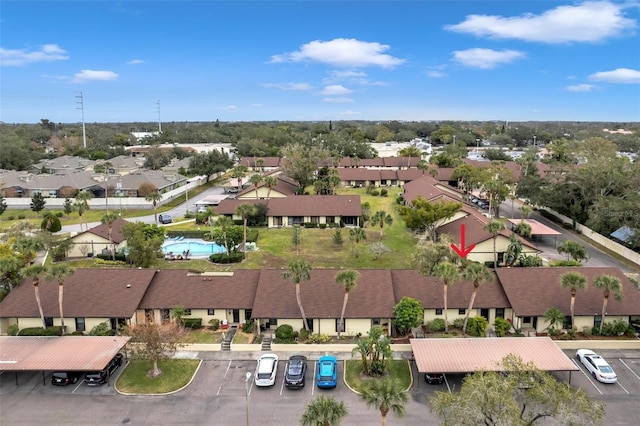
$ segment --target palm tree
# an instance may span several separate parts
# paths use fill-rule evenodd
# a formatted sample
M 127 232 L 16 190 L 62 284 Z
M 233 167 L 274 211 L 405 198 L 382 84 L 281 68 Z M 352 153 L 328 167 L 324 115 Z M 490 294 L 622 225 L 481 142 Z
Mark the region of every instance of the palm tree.
M 343 303 L 337 336 L 339 340 L 341 331 L 343 327 L 344 321 L 344 316 L 346 309 L 347 304 L 350 291 L 354 289 L 357 285 L 357 281 L 360 275 L 359 272 L 352 270 L 344 270 L 337 273 L 335 279 L 337 284 L 343 285 L 345 290 Z
M 570 240 L 565 240 L 559 245 L 557 249 L 558 253 L 566 255 L 567 260 L 571 259 L 575 261 L 580 262 L 587 259 L 588 257 L 585 247 L 578 243 L 574 241 Z
M 554 307 L 550 307 L 544 314 L 544 319 L 549 322 L 549 328 L 555 328 L 557 324 L 562 324 L 565 318 L 565 314 L 561 311 Z
M 239 165 L 235 167 L 234 166 L 232 173 L 232 177 L 236 179 L 238 191 L 242 191 L 242 179 L 245 175 L 247 171 L 247 167 L 243 165 Z
M 90 209 L 88 201 L 93 197 L 92 193 L 88 191 L 80 191 L 75 195 L 74 209 L 78 211 L 79 216 L 80 228 L 82 231 L 82 217 L 84 213 Z M 85 231 L 88 227 L 85 222 Z
M 152 202 L 152 204 L 154 212 L 155 223 L 158 224 L 157 213 L 157 203 L 162 200 L 162 195 L 157 192 L 157 191 L 153 191 L 146 195 L 145 200 L 148 201 Z
M 12 291 L 14 287 L 20 284 L 20 269 L 24 266 L 24 262 L 17 256 L 13 255 L 8 255 L 0 258 L 0 281 L 6 281 L 9 285 L 9 291 Z
M 340 422 L 348 413 L 346 406 L 344 402 L 336 400 L 335 397 L 318 396 L 313 400 L 308 403 L 300 419 L 301 426 L 336 426 L 340 424 Z
M 575 297 L 578 289 L 586 290 L 587 286 L 587 282 L 586 278 L 583 274 L 576 272 L 569 272 L 560 276 L 560 283 L 561 287 L 570 289 L 571 298 L 570 303 L 570 307 L 571 321 L 572 327 L 575 327 L 575 315 L 574 313 Z
M 270 193 L 273 187 L 277 186 L 277 181 L 276 177 L 272 176 L 266 176 L 264 179 L 265 186 L 268 188 L 267 195 L 267 199 L 268 201 L 270 197 Z
M 622 289 L 622 285 L 620 279 L 616 277 L 608 275 L 601 276 L 597 276 L 594 280 L 593 285 L 597 288 L 603 290 L 603 301 L 601 317 L 601 321 L 599 331 L 601 335 L 603 328 L 603 326 L 606 314 L 606 310 L 609 298 L 612 292 L 617 301 L 623 299 Z
M 32 278 L 35 296 L 41 319 L 43 328 L 46 328 L 46 324 L 42 307 L 39 290 L 39 284 L 40 276 L 47 273 L 47 267 L 40 265 L 33 265 L 26 268 L 22 271 L 22 276 Z
M 112 259 L 115 260 L 115 244 L 112 238 L 112 233 L 113 223 L 119 219 L 119 215 L 113 212 L 104 215 L 101 219 L 101 224 L 108 224 L 108 238 L 112 246 Z
M 228 257 L 230 253 L 229 246 L 228 248 L 227 232 L 228 228 L 234 225 L 233 221 L 230 217 L 226 216 L 219 216 L 215 222 L 215 226 L 221 227 L 225 249 Z
M 375 213 L 371 219 L 372 226 L 380 226 L 380 240 L 383 236 L 383 228 L 385 224 L 389 226 L 393 223 L 393 217 L 389 214 L 387 214 L 384 210 L 380 210 Z
M 45 247 L 44 241 L 37 236 L 22 235 L 16 239 L 13 245 L 13 249 L 18 252 L 23 256 L 26 265 L 30 265 L 35 259 L 37 255 L 37 252 L 43 250 Z
M 480 263 L 476 262 L 468 263 L 462 273 L 464 278 L 473 282 L 473 291 L 466 314 L 463 326 L 463 334 L 466 334 L 466 329 L 469 317 L 479 288 L 481 284 L 492 279 L 493 275 L 487 267 Z
M 503 222 L 495 220 L 493 220 L 484 225 L 483 229 L 488 232 L 492 235 L 493 242 L 494 264 L 494 269 L 497 269 L 497 258 L 496 243 L 497 237 L 501 231 L 505 230 L 505 226 Z
M 256 207 L 252 204 L 242 204 L 236 207 L 236 215 L 241 216 L 243 220 L 243 257 L 245 260 L 247 256 L 246 254 L 247 232 L 247 222 L 250 215 L 254 214 Z
M 262 181 L 262 177 L 260 174 L 256 173 L 252 174 L 254 175 L 251 175 L 249 180 L 254 186 L 255 191 L 255 195 L 256 201 L 258 198 L 258 184 Z
M 355 249 L 354 254 L 355 258 L 359 258 L 359 245 L 360 241 L 366 240 L 366 235 L 365 231 L 361 228 L 360 227 L 350 228 L 350 240 L 355 243 Z
M 45 276 L 47 280 L 57 280 L 58 284 L 58 300 L 60 317 L 62 329 L 62 333 L 64 336 L 65 330 L 63 310 L 63 292 L 64 282 L 66 277 L 72 275 L 75 271 L 75 269 L 63 263 L 54 264 L 50 269 L 46 271 Z
M 417 168 L 422 171 L 422 175 L 426 174 L 425 173 L 429 168 L 429 164 L 426 160 L 422 159 L 420 160 L 419 160 L 417 164 Z
M 301 259 L 294 259 L 289 262 L 288 269 L 282 273 L 282 278 L 290 280 L 294 285 L 295 283 L 296 299 L 303 321 L 304 328 L 309 332 L 309 328 L 301 300 L 300 291 L 300 282 L 310 280 L 311 266 Z
M 382 426 L 386 426 L 386 418 L 390 410 L 399 416 L 404 414 L 406 405 L 408 401 L 408 397 L 406 391 L 402 389 L 400 383 L 395 379 L 385 378 L 387 379 L 375 379 L 371 380 L 364 386 L 360 395 L 361 399 L 365 402 L 368 407 L 373 407 L 380 410 Z
M 518 239 L 514 233 L 512 233 L 509 238 L 509 244 L 505 252 L 504 260 L 506 266 L 513 266 L 519 260 L 523 250 L 522 242 Z
M 458 267 L 454 264 L 448 261 L 444 261 L 437 264 L 434 268 L 434 273 L 433 275 L 439 278 L 443 281 L 443 296 L 445 327 L 445 333 L 448 333 L 448 318 L 447 311 L 448 307 L 447 298 L 448 287 L 460 278 Z
M 261 158 L 259 158 L 255 160 L 255 164 L 259 169 L 262 173 L 263 171 L 263 167 L 265 160 Z

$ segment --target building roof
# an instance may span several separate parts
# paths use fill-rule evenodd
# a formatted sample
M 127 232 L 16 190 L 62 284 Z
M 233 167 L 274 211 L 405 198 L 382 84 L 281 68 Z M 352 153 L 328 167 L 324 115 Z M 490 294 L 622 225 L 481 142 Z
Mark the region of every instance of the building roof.
M 61 336 L 57 337 L 45 336 L 0 336 L 0 371 L 95 371 L 102 370 L 109 362 L 132 337 L 126 336 Z
M 580 370 L 549 337 L 504 337 L 500 338 L 426 339 L 409 339 L 419 373 L 463 373 L 479 371 L 503 371 L 499 364 L 505 356 L 512 354 L 521 358 L 524 363 L 533 362 L 539 370 L 548 371 L 575 371 Z
M 275 168 L 280 167 L 282 161 L 282 157 L 255 157 L 242 157 L 238 162 L 238 164 L 252 168 L 260 167 L 267 168 Z M 261 167 L 257 165 L 258 160 L 262 160 L 263 163 Z
M 432 200 L 439 197 L 446 197 L 449 201 L 462 202 L 462 193 L 448 189 L 445 191 L 437 180 L 432 177 L 427 175 L 424 175 L 405 184 L 404 189 L 403 198 L 406 202 L 411 203 L 419 196 L 427 200 Z M 453 195 L 453 194 L 457 194 L 457 198 Z
M 110 318 L 129 318 L 133 316 L 157 271 L 152 269 L 132 269 L 128 268 L 108 269 L 83 269 L 77 268 L 74 273 L 64 279 L 64 295 L 63 304 L 65 318 L 81 317 Z M 29 278 L 24 280 L 6 296 L 1 305 L 0 317 L 33 318 L 39 318 L 40 316 L 34 294 L 33 279 Z M 45 317 L 59 317 L 58 300 L 58 282 L 41 279 L 39 283 L 39 289 L 42 306 Z
M 216 209 L 217 213 L 226 215 L 235 214 L 238 206 L 242 204 L 265 204 L 267 207 L 267 216 L 360 216 L 361 210 L 360 197 L 357 195 L 298 195 L 283 198 L 259 199 L 228 199 L 222 200 Z
M 560 275 L 570 272 L 578 272 L 587 278 L 587 291 L 578 291 L 575 300 L 575 316 L 587 316 L 600 315 L 603 303 L 603 291 L 593 286 L 594 277 L 608 275 L 619 278 L 623 287 L 623 300 L 617 300 L 612 296 L 608 299 L 607 315 L 640 315 L 640 293 L 619 268 L 609 267 L 541 267 L 539 268 L 498 268 L 496 272 L 513 309 L 516 316 L 543 316 L 547 309 L 555 307 L 567 315 L 570 315 L 570 290 L 560 286 Z
M 528 224 L 531 228 L 531 235 L 561 235 L 561 232 L 556 231 L 549 227 L 534 219 L 509 219 L 509 221 L 513 226 L 514 229 L 519 223 L 523 221 Z
M 356 287 L 349 294 L 349 301 L 345 313 L 345 318 L 393 318 L 394 296 L 390 270 L 371 269 L 369 270 L 357 270 L 360 274 Z M 252 318 L 301 318 L 295 295 L 295 285 L 289 280 L 282 278 L 283 269 L 266 269 L 261 272 L 252 311 Z M 307 318 L 340 318 L 344 296 L 344 288 L 336 283 L 336 275 L 341 269 L 313 269 L 311 273 L 311 279 L 300 283 L 300 289 L 301 301 Z
M 113 243 L 118 244 L 126 240 L 126 239 L 121 233 L 123 226 L 130 222 L 122 218 L 118 218 L 112 224 L 112 234 L 111 236 Z M 101 224 L 90 229 L 84 232 L 88 233 L 93 234 L 108 241 L 109 239 L 109 227 L 107 223 L 101 223 Z
M 193 274 L 185 270 L 161 270 L 155 277 L 147 292 L 140 303 L 139 309 L 170 309 L 176 306 L 181 306 L 191 309 L 251 309 L 256 291 L 260 270 L 238 270 L 228 273 Z

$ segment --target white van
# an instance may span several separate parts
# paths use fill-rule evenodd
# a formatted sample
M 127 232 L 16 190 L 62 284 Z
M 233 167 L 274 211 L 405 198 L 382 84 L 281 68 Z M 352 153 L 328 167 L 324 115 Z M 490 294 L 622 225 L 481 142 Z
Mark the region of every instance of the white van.
M 261 355 L 258 361 L 255 376 L 255 386 L 272 386 L 275 384 L 277 371 L 278 360 L 278 356 L 272 353 Z

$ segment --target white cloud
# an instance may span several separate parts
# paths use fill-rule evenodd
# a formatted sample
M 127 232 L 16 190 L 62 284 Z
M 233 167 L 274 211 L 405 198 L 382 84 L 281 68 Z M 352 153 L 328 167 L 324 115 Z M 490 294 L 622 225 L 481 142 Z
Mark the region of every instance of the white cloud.
M 258 103 L 254 103 L 250 105 L 253 107 L 263 107 L 264 105 L 265 104 Z
M 16 49 L 17 50 L 12 50 L 0 48 L 0 65 L 5 66 L 23 66 L 32 63 L 45 62 L 49 62 L 69 59 L 65 50 L 61 48 L 56 44 L 47 44 L 42 46 L 39 50 L 31 51 Z
M 144 64 L 145 62 L 144 60 L 138 59 L 134 59 L 129 61 L 125 64 L 129 65 L 133 65 Z
M 596 87 L 595 85 L 587 84 L 579 84 L 575 85 L 567 86 L 565 89 L 569 91 L 578 92 L 589 92 Z
M 506 64 L 525 57 L 526 55 L 521 52 L 513 50 L 498 50 L 478 48 L 475 48 L 462 51 L 454 51 L 453 56 L 455 61 L 465 66 L 469 67 L 485 69 L 492 69 L 499 65 Z
M 234 105 L 226 105 L 228 106 L 219 107 L 218 109 L 226 111 L 230 111 L 231 112 L 236 111 L 239 109 Z
M 497 39 L 515 39 L 534 42 L 553 43 L 587 42 L 592 43 L 633 32 L 637 25 L 635 20 L 624 17 L 623 9 L 630 6 L 622 4 L 616 4 L 606 1 L 588 1 L 574 5 L 562 5 L 538 15 L 529 13 L 520 16 L 510 17 L 491 15 L 469 15 L 462 23 L 445 26 L 446 30 L 471 34 L 478 37 L 485 37 Z
M 345 97 L 338 97 L 334 98 L 323 98 L 322 101 L 328 103 L 350 103 L 354 102 L 353 99 Z
M 337 95 L 343 95 L 354 92 L 353 91 L 353 90 L 347 88 L 341 85 L 328 85 L 330 86 L 325 86 L 325 87 L 320 94 L 332 96 Z
M 118 74 L 111 71 L 85 70 L 81 70 L 81 72 L 75 74 L 72 83 L 83 84 L 92 81 L 109 81 L 118 79 Z
M 273 55 L 270 62 L 274 63 L 310 61 L 323 63 L 338 67 L 352 67 L 356 68 L 360 67 L 377 66 L 383 68 L 392 68 L 405 62 L 405 60 L 383 53 L 391 47 L 377 42 L 366 42 L 353 39 L 338 38 L 330 41 L 322 41 L 318 40 L 302 45 L 300 50 L 279 55 Z
M 441 71 L 434 70 L 430 70 L 428 71 L 427 72 L 427 76 L 430 77 L 435 78 L 439 78 L 446 77 L 447 75 L 447 74 Z
M 361 115 L 361 112 L 354 111 L 348 110 L 346 111 L 342 111 L 344 112 L 339 113 L 339 115 L 344 116 L 357 116 Z
M 262 87 L 269 88 L 273 88 L 283 90 L 308 91 L 314 88 L 310 84 L 306 83 L 296 83 L 291 82 L 287 83 L 265 83 L 261 84 Z
M 596 81 L 612 83 L 631 84 L 640 84 L 640 71 L 626 68 L 619 68 L 611 71 L 607 71 L 599 72 L 592 74 L 587 78 L 592 81 Z

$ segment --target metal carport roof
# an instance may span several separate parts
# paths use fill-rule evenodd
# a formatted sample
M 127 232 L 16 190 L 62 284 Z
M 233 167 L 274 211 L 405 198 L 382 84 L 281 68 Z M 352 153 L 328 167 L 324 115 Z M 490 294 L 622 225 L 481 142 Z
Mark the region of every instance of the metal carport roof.
M 0 336 L 0 371 L 83 371 L 102 370 L 131 338 L 127 336 Z
M 548 371 L 575 371 L 579 369 L 549 337 L 504 337 L 500 338 L 441 338 L 409 339 L 419 373 L 465 373 L 479 371 L 501 371 L 499 364 L 505 356 L 512 354 L 521 358 L 524 363 L 533 362 L 539 370 Z

